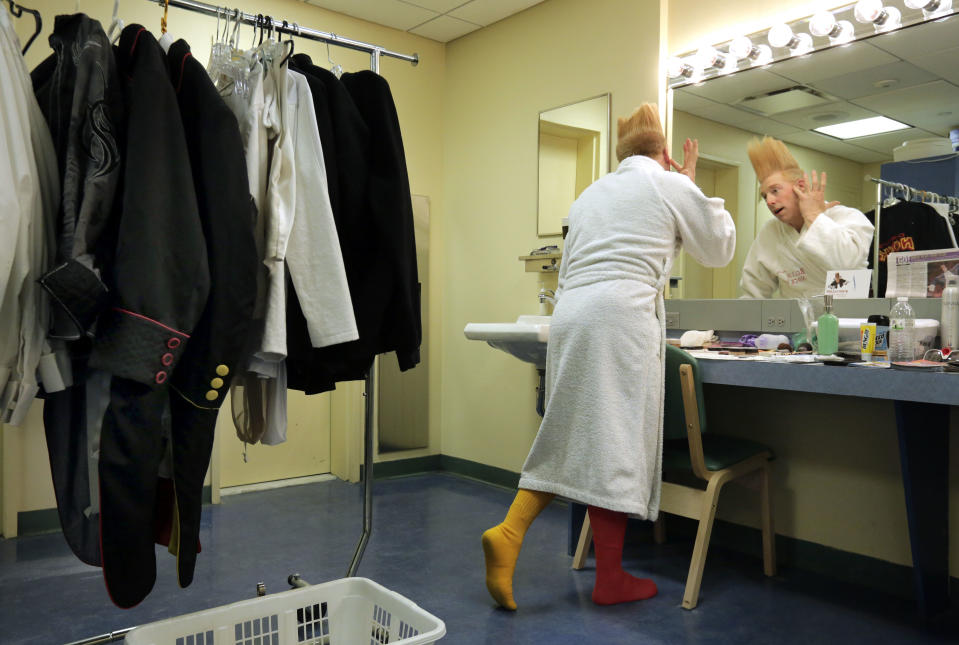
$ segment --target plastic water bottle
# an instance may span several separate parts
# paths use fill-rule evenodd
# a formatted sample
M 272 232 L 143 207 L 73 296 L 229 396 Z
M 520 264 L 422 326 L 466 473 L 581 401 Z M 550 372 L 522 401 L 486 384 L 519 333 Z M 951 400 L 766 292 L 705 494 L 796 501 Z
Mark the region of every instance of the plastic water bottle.
M 949 275 L 947 279 L 946 286 L 942 293 L 941 306 L 940 333 L 941 347 L 956 348 L 959 343 L 959 277 Z
M 894 362 L 914 360 L 914 338 L 915 316 L 914 311 L 908 302 L 908 297 L 901 296 L 897 298 L 897 303 L 891 308 L 889 316 L 890 320 L 889 360 Z

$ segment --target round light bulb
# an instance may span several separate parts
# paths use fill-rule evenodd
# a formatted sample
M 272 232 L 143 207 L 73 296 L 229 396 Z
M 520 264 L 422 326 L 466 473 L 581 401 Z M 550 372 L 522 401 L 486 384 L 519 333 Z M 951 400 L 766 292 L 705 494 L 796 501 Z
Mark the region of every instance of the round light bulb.
M 749 56 L 753 49 L 753 45 L 750 39 L 744 35 L 736 38 L 730 43 L 729 50 L 730 54 L 738 60 Z
M 904 0 L 905 6 L 911 9 L 924 9 L 928 6 L 934 3 L 937 0 Z
M 882 15 L 883 7 L 882 0 L 859 0 L 855 6 L 854 14 L 857 21 L 861 23 L 867 24 L 875 22 Z
M 771 48 L 765 44 L 756 46 L 757 53 L 755 55 L 752 62 L 753 66 L 760 66 L 767 65 L 772 62 L 773 56 Z
M 926 7 L 923 10 L 924 18 L 931 19 L 945 15 L 951 12 L 952 8 L 952 0 L 940 0 L 935 3 L 927 3 Z
M 771 47 L 782 48 L 788 47 L 795 37 L 792 30 L 787 24 L 781 23 L 770 28 L 767 39 Z
M 852 23 L 846 20 L 841 20 L 836 23 L 836 27 L 838 28 L 838 33 L 835 35 L 830 37 L 830 43 L 836 45 L 851 42 L 855 36 L 855 29 Z
M 676 78 L 686 76 L 690 76 L 692 73 L 692 69 L 687 65 L 678 57 L 670 57 L 667 62 L 667 74 L 669 78 Z
M 835 17 L 829 11 L 823 11 L 815 14 L 810 18 L 809 25 L 810 32 L 813 36 L 822 37 L 828 36 L 833 29 L 836 23 Z
M 900 28 L 902 24 L 900 10 L 892 6 L 885 7 L 886 19 L 880 24 L 876 24 L 875 27 L 876 31 L 883 32 L 895 30 Z
M 809 34 L 801 33 L 795 36 L 797 43 L 794 47 L 790 48 L 790 53 L 799 56 L 811 52 L 814 47 L 813 39 Z
M 708 45 L 700 47 L 696 55 L 699 60 L 703 68 L 707 68 L 715 66 L 720 67 L 724 62 L 723 55 L 713 47 Z

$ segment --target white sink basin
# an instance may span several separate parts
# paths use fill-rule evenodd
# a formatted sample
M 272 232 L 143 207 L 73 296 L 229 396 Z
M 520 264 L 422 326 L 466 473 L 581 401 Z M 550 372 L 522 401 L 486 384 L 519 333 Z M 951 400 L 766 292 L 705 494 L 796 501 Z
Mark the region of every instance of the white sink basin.
M 550 316 L 532 315 L 521 315 L 513 323 L 468 323 L 463 332 L 468 339 L 485 341 L 491 346 L 506 352 L 522 361 L 532 363 L 541 369 L 545 368 L 547 345 L 549 336 Z

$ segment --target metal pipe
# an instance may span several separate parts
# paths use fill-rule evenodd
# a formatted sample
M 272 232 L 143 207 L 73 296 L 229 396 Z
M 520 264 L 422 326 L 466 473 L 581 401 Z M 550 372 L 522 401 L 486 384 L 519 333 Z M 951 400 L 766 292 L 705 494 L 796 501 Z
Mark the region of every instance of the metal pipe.
M 366 377 L 365 392 L 364 456 L 364 471 L 363 475 L 364 493 L 364 509 L 363 532 L 360 538 L 346 577 L 353 577 L 356 573 L 372 531 L 372 496 L 373 462 L 374 389 L 376 364 L 375 358 Z
M 126 628 L 98 636 L 93 637 L 86 639 L 72 642 L 66 645 L 101 645 L 120 641 L 124 639 L 125 635 L 135 628 Z
M 418 53 L 410 55 L 392 51 L 372 44 L 343 37 L 330 32 L 325 32 L 305 27 L 295 26 L 289 22 L 285 25 L 280 21 L 274 21 L 273 28 L 278 32 L 335 45 L 354 50 L 370 53 L 374 58 L 374 64 L 373 71 L 379 72 L 378 66 L 379 54 L 407 61 L 415 66 L 419 63 Z M 182 8 L 215 17 L 227 14 L 234 16 L 242 22 L 252 26 L 257 26 L 257 16 L 240 11 L 236 11 L 194 0 L 169 0 L 169 6 Z M 165 4 L 164 0 L 147 0 L 161 6 Z

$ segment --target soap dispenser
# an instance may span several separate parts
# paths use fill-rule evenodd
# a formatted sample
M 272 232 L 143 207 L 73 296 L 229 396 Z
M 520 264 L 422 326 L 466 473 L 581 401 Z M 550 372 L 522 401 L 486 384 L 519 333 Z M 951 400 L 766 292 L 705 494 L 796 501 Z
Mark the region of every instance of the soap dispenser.
M 833 295 L 825 295 L 824 300 L 825 312 L 819 317 L 817 325 L 818 349 L 818 353 L 824 355 L 835 354 L 838 350 L 838 333 L 839 329 L 838 318 L 832 313 L 833 301 Z

